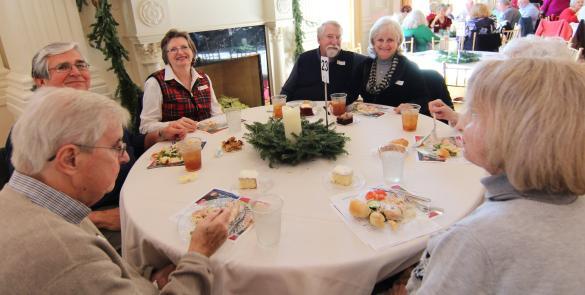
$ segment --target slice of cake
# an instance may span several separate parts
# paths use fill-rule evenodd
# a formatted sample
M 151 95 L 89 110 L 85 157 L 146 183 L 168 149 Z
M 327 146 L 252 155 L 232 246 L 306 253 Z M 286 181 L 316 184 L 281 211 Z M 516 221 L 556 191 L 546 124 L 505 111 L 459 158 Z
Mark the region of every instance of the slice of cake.
M 345 186 L 349 186 L 352 184 L 353 178 L 353 170 L 349 167 L 341 165 L 337 165 L 333 170 L 332 175 L 332 179 L 333 183 Z
M 256 189 L 257 187 L 257 181 L 258 175 L 257 171 L 253 170 L 243 170 L 240 172 L 239 179 L 239 185 L 240 189 Z
M 300 112 L 301 116 L 313 116 L 314 114 L 312 104 L 310 101 L 305 101 L 301 104 L 300 105 Z
M 353 116 L 351 113 L 347 112 L 339 116 L 337 116 L 337 123 L 343 125 L 347 125 L 353 123 Z

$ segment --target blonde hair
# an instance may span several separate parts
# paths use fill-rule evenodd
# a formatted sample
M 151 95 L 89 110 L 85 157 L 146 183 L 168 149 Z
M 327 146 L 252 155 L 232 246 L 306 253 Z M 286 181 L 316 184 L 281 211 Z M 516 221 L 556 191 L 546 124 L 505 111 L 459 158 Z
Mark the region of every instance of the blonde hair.
M 129 120 L 129 113 L 114 100 L 99 94 L 66 87 L 59 88 L 43 87 L 34 92 L 27 107 L 14 126 L 11 136 L 13 143 L 13 152 L 11 160 L 16 170 L 27 175 L 33 175 L 41 172 L 50 159 L 60 147 L 66 144 L 75 144 L 93 146 L 103 135 L 110 123 L 126 126 Z
M 369 33 L 369 39 L 368 52 L 370 56 L 375 58 L 376 54 L 374 48 L 374 39 L 379 32 L 383 29 L 386 28 L 390 30 L 390 32 L 396 41 L 397 43 L 397 48 L 396 53 L 401 53 L 402 51 L 401 45 L 402 45 L 404 38 L 400 24 L 395 20 L 388 16 L 385 16 L 378 19 L 372 26 Z
M 488 17 L 492 14 L 491 13 L 487 5 L 481 3 L 478 3 L 474 4 L 471 10 L 471 18 L 475 19 L 476 18 L 483 18 Z
M 547 59 L 518 58 L 503 60 L 493 60 L 480 63 L 470 78 L 466 98 L 468 102 L 468 110 L 477 115 L 478 121 L 485 132 L 484 137 L 486 164 L 489 168 L 506 173 L 511 184 L 519 191 L 535 190 L 556 193 L 570 193 L 580 195 L 585 193 L 585 125 L 582 118 L 585 113 L 585 67 L 571 61 Z

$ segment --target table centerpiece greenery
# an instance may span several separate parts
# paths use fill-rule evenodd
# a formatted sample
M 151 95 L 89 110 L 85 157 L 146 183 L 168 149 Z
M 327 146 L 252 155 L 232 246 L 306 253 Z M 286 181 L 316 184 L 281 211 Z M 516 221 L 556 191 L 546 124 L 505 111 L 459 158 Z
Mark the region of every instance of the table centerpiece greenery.
M 444 62 L 452 64 L 462 64 L 476 62 L 480 60 L 480 56 L 476 53 L 465 51 L 460 51 L 459 53 L 456 51 L 450 52 L 443 50 L 438 51 L 438 56 L 436 60 L 439 62 Z
M 345 144 L 350 138 L 336 132 L 324 124 L 322 118 L 313 123 L 306 120 L 302 120 L 302 133 L 297 137 L 295 133 L 296 142 L 285 139 L 283 122 L 279 119 L 270 118 L 267 123 L 253 122 L 255 123 L 245 125 L 249 132 L 244 135 L 244 138 L 260 153 L 260 157 L 264 160 L 268 160 L 271 169 L 275 163 L 284 164 L 295 165 L 301 162 L 320 157 L 328 159 L 335 159 L 339 155 L 347 152 L 344 148 Z

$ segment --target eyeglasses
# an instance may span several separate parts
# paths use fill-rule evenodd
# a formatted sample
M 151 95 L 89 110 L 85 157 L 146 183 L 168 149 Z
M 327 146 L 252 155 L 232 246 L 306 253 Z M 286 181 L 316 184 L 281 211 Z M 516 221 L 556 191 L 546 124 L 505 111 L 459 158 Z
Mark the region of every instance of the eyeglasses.
M 127 150 L 127 144 L 124 142 L 120 142 L 117 146 L 113 147 L 93 146 L 74 144 L 75 145 L 82 148 L 95 148 L 110 149 L 116 151 L 117 151 L 117 156 L 121 158 L 121 156 L 122 158 Z M 49 162 L 54 160 L 56 157 L 56 155 L 52 155 L 48 160 Z
M 49 71 L 54 70 L 58 73 L 68 73 L 72 70 L 73 66 L 75 66 L 79 72 L 88 70 L 90 65 L 86 62 L 84 61 L 80 61 L 78 62 L 77 62 L 73 65 L 67 62 L 58 64 L 54 67 L 48 69 Z
M 171 53 L 175 54 L 179 52 L 179 50 L 184 51 L 190 50 L 190 48 L 188 46 L 184 45 L 183 46 L 175 47 L 172 48 L 167 50 L 167 52 L 171 52 Z
M 118 157 L 123 157 L 127 149 L 127 145 L 125 142 L 121 142 L 117 145 L 119 146 L 111 147 L 95 146 L 91 146 L 75 144 L 76 146 L 84 148 L 96 148 L 109 149 L 114 150 L 118 152 Z

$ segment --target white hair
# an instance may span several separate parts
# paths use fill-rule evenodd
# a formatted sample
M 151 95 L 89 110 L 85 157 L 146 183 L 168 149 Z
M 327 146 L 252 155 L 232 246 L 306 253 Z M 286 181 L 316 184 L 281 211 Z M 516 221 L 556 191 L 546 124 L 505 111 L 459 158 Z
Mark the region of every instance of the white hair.
M 78 90 L 66 87 L 62 88 L 42 87 L 33 94 L 27 107 L 14 126 L 11 137 L 13 144 L 12 162 L 16 170 L 27 175 L 32 175 L 40 173 L 50 158 L 54 156 L 60 147 L 66 144 L 75 144 L 93 146 L 103 135 L 109 124 L 119 124 L 125 127 L 129 120 L 129 113 L 115 101 L 102 95 L 86 91 Z
M 402 51 L 401 46 L 404 38 L 400 24 L 389 16 L 385 16 L 378 19 L 372 26 L 369 33 L 369 39 L 368 52 L 371 57 L 377 57 L 374 48 L 374 39 L 379 32 L 384 28 L 388 28 L 393 36 L 397 43 L 397 53 L 400 53 Z
M 530 35 L 525 37 L 513 39 L 502 48 L 502 53 L 509 58 L 516 58 L 520 57 L 529 58 L 548 58 L 566 60 L 575 60 L 571 50 L 563 39 L 559 37 L 541 37 L 533 35 Z
M 585 193 L 585 125 L 582 121 L 585 105 L 585 67 L 573 61 L 528 57 L 504 60 L 486 60 L 477 66 L 468 81 L 466 96 L 469 111 L 477 116 L 478 124 L 484 128 L 483 143 L 485 150 L 486 167 L 506 173 L 512 185 L 519 191 L 545 191 L 581 195 Z
M 575 6 L 576 2 L 580 0 L 572 0 L 570 1 L 570 5 L 571 7 Z
M 47 45 L 38 51 L 34 56 L 31 63 L 31 74 L 32 78 L 45 79 L 49 79 L 48 64 L 48 57 L 55 55 L 61 54 L 71 50 L 75 50 L 82 56 L 83 60 L 86 60 L 80 52 L 78 44 L 74 42 L 55 42 Z
M 343 32 L 341 25 L 336 21 L 334 20 L 330 20 L 323 23 L 318 27 L 317 32 L 317 37 L 320 38 L 321 38 L 327 25 L 331 25 L 339 29 L 341 35 Z
M 402 27 L 406 29 L 414 29 L 420 26 L 421 25 L 428 25 L 426 18 L 423 13 L 419 10 L 413 10 L 406 16 L 402 23 Z

